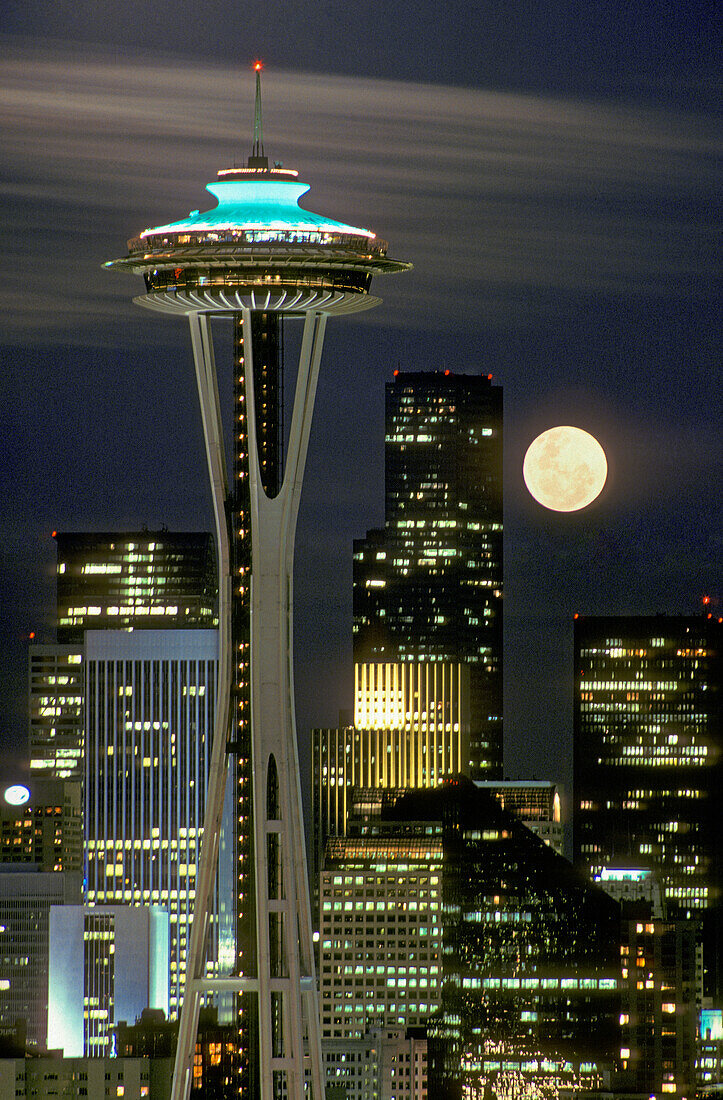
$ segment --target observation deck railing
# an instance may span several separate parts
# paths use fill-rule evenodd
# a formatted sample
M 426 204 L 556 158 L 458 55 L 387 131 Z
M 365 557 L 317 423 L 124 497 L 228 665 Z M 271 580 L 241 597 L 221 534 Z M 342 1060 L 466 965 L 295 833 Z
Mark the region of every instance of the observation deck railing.
M 261 246 L 307 249 L 338 250 L 351 253 L 358 257 L 382 258 L 386 256 L 388 247 L 386 241 L 349 234 L 336 234 L 323 231 L 273 230 L 208 230 L 200 231 L 190 230 L 176 233 L 161 233 L 131 238 L 128 242 L 129 253 L 133 254 L 188 247 L 219 246 L 229 245 L 235 248 L 247 248 L 255 251 Z

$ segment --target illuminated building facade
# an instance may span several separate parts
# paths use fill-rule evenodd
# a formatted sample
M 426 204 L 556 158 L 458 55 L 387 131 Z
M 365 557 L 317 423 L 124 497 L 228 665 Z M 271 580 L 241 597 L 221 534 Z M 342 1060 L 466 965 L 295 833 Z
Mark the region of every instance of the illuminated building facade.
M 528 829 L 550 846 L 559 854 L 563 856 L 564 838 L 564 828 L 562 820 L 560 795 L 555 784 L 545 780 L 507 780 L 503 781 L 484 780 L 476 782 L 476 786 L 490 794 L 498 801 L 500 805 L 522 821 Z
M 577 618 L 575 622 L 574 831 L 575 863 L 593 879 L 603 868 L 623 864 L 657 871 L 662 885 L 664 913 L 667 919 L 702 919 L 705 927 L 705 992 L 713 996 L 721 988 L 720 960 L 721 868 L 723 844 L 723 821 L 717 804 L 723 784 L 723 734 L 721 726 L 721 683 L 723 626 L 707 617 L 659 617 Z
M 292 653 L 293 558 L 295 529 L 327 317 L 367 309 L 380 301 L 369 294 L 373 275 L 404 271 L 411 265 L 388 258 L 386 244 L 370 231 L 314 214 L 298 204 L 308 189 L 295 171 L 270 163 L 262 146 L 259 62 L 257 75 L 253 149 L 245 165 L 221 170 L 208 188 L 218 205 L 169 224 L 149 228 L 128 242 L 128 254 L 106 265 L 144 276 L 146 294 L 135 300 L 151 310 L 188 318 L 197 380 L 216 527 L 219 587 L 219 692 L 207 804 L 208 815 L 201 855 L 173 1089 L 174 1100 L 183 1100 L 191 1089 L 195 1035 L 201 1000 L 209 986 L 205 950 L 230 754 L 235 760 L 237 843 L 235 895 L 238 907 L 236 967 L 222 988 L 240 995 L 243 1089 L 268 1100 L 285 1090 L 299 1100 L 304 1093 L 304 1038 L 306 1034 L 311 1093 L 320 1100 L 323 1090 L 318 1006 L 293 702 Z M 228 483 L 211 322 L 213 316 L 232 319 L 234 332 L 233 484 Z M 291 422 L 282 468 L 281 436 L 283 321 L 289 317 L 304 318 Z
M 47 872 L 27 869 L 21 864 L 0 865 L 0 1028 L 14 1025 L 17 1020 L 27 1020 L 27 1040 L 30 1045 L 44 1049 L 47 1033 L 49 939 L 49 916 L 51 905 L 77 905 L 81 899 L 82 874 L 78 872 Z
M 628 1086 L 633 1092 L 675 1097 L 679 1100 L 693 1100 L 696 1094 L 696 930 L 690 921 L 669 921 L 649 917 L 640 919 L 623 920 L 621 943 L 621 1065 Z
M 20 801 L 0 795 L 0 865 L 15 864 L 34 864 L 40 871 L 83 871 L 83 838 L 81 784 L 76 780 L 50 780 L 32 779 L 27 787 L 18 788 L 27 791 L 27 800 Z
M 444 842 L 443 903 L 444 914 L 442 1012 L 429 1023 L 429 1089 L 434 1097 L 459 1096 L 462 1088 L 505 1092 L 507 1075 L 518 1076 L 520 1092 L 529 1084 L 541 1087 L 573 1087 L 580 1092 L 598 1089 L 612 1069 L 619 1041 L 618 906 L 599 889 L 588 886 L 569 864 L 493 799 L 463 779 L 432 792 L 413 792 L 401 799 L 387 816 L 402 821 L 440 820 Z
M 620 903 L 624 910 L 633 908 L 654 917 L 662 919 L 663 913 L 662 895 L 658 876 L 652 870 L 626 867 L 605 868 L 596 875 L 594 880 L 610 896 Z
M 169 945 L 169 913 L 157 906 L 51 906 L 49 918 L 48 1049 L 61 1049 L 66 1057 L 107 1057 L 115 1053 L 114 1028 L 119 1019 L 136 1017 L 147 1007 L 168 1011 Z
M 696 923 L 688 920 L 671 921 L 663 919 L 663 903 L 659 876 L 651 870 L 631 867 L 605 867 L 596 877 L 596 882 L 621 905 L 621 1081 L 632 1093 L 658 1096 L 662 1094 L 690 1098 L 695 1095 L 695 1042 L 699 986 L 697 936 Z
M 47 779 L 82 779 L 84 770 L 83 751 L 83 684 L 82 645 L 32 644 L 29 648 L 29 740 L 31 769 L 40 777 Z
M 475 779 L 502 775 L 502 390 L 487 376 L 467 376 L 445 372 L 398 372 L 386 388 L 385 441 L 385 526 L 354 543 L 354 657 L 356 662 L 462 662 L 470 667 L 470 750 L 468 767 Z
M 54 533 L 57 546 L 57 637 L 61 644 L 82 642 L 84 630 L 197 627 L 212 628 L 217 625 L 217 587 L 213 540 L 210 534 L 199 532 L 162 532 Z
M 82 646 L 85 630 L 212 628 L 217 625 L 217 588 L 213 540 L 209 534 L 196 532 L 167 532 L 53 533 L 57 546 L 57 643 L 29 646 L 29 735 L 31 767 L 42 778 L 84 778 L 84 678 Z
M 361 1039 L 374 1028 L 396 1029 L 423 1024 L 439 1005 L 442 958 L 441 882 L 443 850 L 439 835 L 402 837 L 342 837 L 329 839 L 321 879 L 321 951 L 320 980 L 323 1039 Z
M 148 1059 L 120 1058 L 65 1058 L 50 1056 L 14 1060 L 14 1065 L 0 1062 L 0 1095 L 26 1100 L 85 1100 L 138 1100 L 153 1099 L 157 1093 L 151 1091 L 151 1068 Z M 14 1081 L 15 1091 L 3 1091 L 3 1083 L 8 1082 L 8 1090 Z M 6 1065 L 9 1071 L 7 1078 L 2 1075 Z
M 327 1100 L 383 1100 L 427 1100 L 427 1044 L 425 1028 L 406 1028 L 408 1029 L 373 1030 L 362 1039 L 323 1039 L 323 1056 L 327 1079 Z
M 170 1014 L 176 1016 L 182 1002 L 187 948 L 203 826 L 214 715 L 217 668 L 217 633 L 212 630 L 145 630 L 139 631 L 87 631 L 85 637 L 86 712 L 85 839 L 87 859 L 86 901 L 90 905 L 160 906 L 168 910 L 170 922 Z M 233 910 L 225 909 L 212 919 L 212 957 L 233 964 Z
M 697 1078 L 700 1092 L 704 1095 L 720 1096 L 723 1091 L 723 1010 L 706 1006 L 701 1009 L 699 1016 L 697 1047 Z
M 354 788 L 408 788 L 434 785 L 467 769 L 469 748 L 469 673 L 466 665 L 443 662 L 373 663 L 355 664 L 354 725 L 335 729 L 314 729 L 312 733 L 315 875 L 319 871 L 327 836 L 344 836 Z

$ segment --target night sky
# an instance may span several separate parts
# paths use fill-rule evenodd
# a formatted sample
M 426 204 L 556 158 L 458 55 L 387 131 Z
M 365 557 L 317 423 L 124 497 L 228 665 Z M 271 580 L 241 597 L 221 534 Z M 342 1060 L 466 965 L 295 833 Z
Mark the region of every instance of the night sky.
M 0 22 L 3 250 L 0 259 L 0 740 L 7 761 L 24 754 L 27 634 L 49 639 L 53 616 L 54 529 L 205 528 L 212 525 L 187 325 L 132 306 L 142 280 L 101 270 L 137 231 L 213 205 L 203 186 L 250 149 L 254 58 L 263 57 L 265 151 L 312 185 L 305 206 L 374 231 L 390 242 L 390 255 L 414 262 L 413 274 L 376 279 L 384 305 L 364 316 L 329 321 L 297 542 L 296 609 L 298 724 L 303 747 L 311 725 L 336 724 L 339 706 L 351 706 L 351 543 L 383 520 L 383 396 L 394 368 L 491 372 L 505 389 L 505 708 L 507 774 L 571 782 L 572 613 L 695 613 L 703 593 L 720 593 L 721 393 L 715 247 L 717 142 L 714 4 L 638 0 L 636 4 L 461 2 L 292 2 L 59 2 L 4 0 Z M 568 422 L 594 433 L 609 454 L 610 480 L 596 504 L 571 516 L 547 512 L 530 498 L 520 477 L 523 453 L 538 431 Z M 230 368 L 222 350 L 218 358 L 230 413 Z

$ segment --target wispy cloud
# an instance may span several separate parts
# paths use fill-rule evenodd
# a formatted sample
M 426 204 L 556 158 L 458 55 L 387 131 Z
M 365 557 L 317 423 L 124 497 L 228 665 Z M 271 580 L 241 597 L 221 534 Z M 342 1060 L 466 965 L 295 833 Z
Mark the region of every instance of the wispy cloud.
M 715 124 L 707 116 L 426 85 L 274 72 L 264 88 L 267 150 L 299 170 L 312 187 L 308 206 L 371 227 L 390 240 L 392 254 L 415 261 L 415 274 L 402 280 L 380 281 L 378 288 L 391 308 L 375 314 L 384 324 L 416 325 L 422 312 L 431 319 L 443 301 L 446 325 L 468 321 L 482 309 L 489 323 L 513 317 L 518 292 L 649 295 L 661 298 L 706 293 L 715 269 L 709 216 L 714 194 Z M 97 341 L 128 314 L 129 281 L 100 270 L 101 261 L 123 253 L 125 238 L 149 224 L 177 216 L 203 203 L 202 183 L 214 177 L 216 169 L 246 154 L 251 117 L 250 77 L 225 67 L 198 67 L 172 58 L 133 59 L 40 50 L 10 42 L 0 66 L 5 179 L 0 185 L 2 224 L 7 242 L 0 268 L 5 340 L 86 342 L 90 330 Z

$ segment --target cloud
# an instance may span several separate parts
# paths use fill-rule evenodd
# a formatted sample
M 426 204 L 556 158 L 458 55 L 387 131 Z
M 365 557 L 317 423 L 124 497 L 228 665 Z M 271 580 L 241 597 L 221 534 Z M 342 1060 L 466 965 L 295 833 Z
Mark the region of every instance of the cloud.
M 489 323 L 510 323 L 516 316 L 519 294 L 527 295 L 526 310 L 547 309 L 534 295 L 619 295 L 673 298 L 708 294 L 715 267 L 709 211 L 714 201 L 715 122 L 706 115 L 381 80 L 274 71 L 264 84 L 266 150 L 297 168 L 312 186 L 308 206 L 373 228 L 390 241 L 390 254 L 414 261 L 413 275 L 377 282 L 388 308 L 370 313 L 370 320 L 405 327 L 425 316 L 430 327 L 471 323 L 482 312 Z M 64 49 L 38 49 L 9 39 L 0 68 L 6 174 L 1 187 L 3 228 L 10 243 L 0 266 L 0 289 L 11 306 L 6 319 L 5 340 L 67 343 L 104 342 L 130 314 L 131 281 L 100 270 L 103 260 L 123 254 L 125 239 L 147 225 L 179 216 L 204 203 L 201 187 L 218 168 L 246 156 L 252 113 L 250 76 L 225 66 L 196 65 L 175 58 L 123 58 L 99 53 L 68 56 Z

